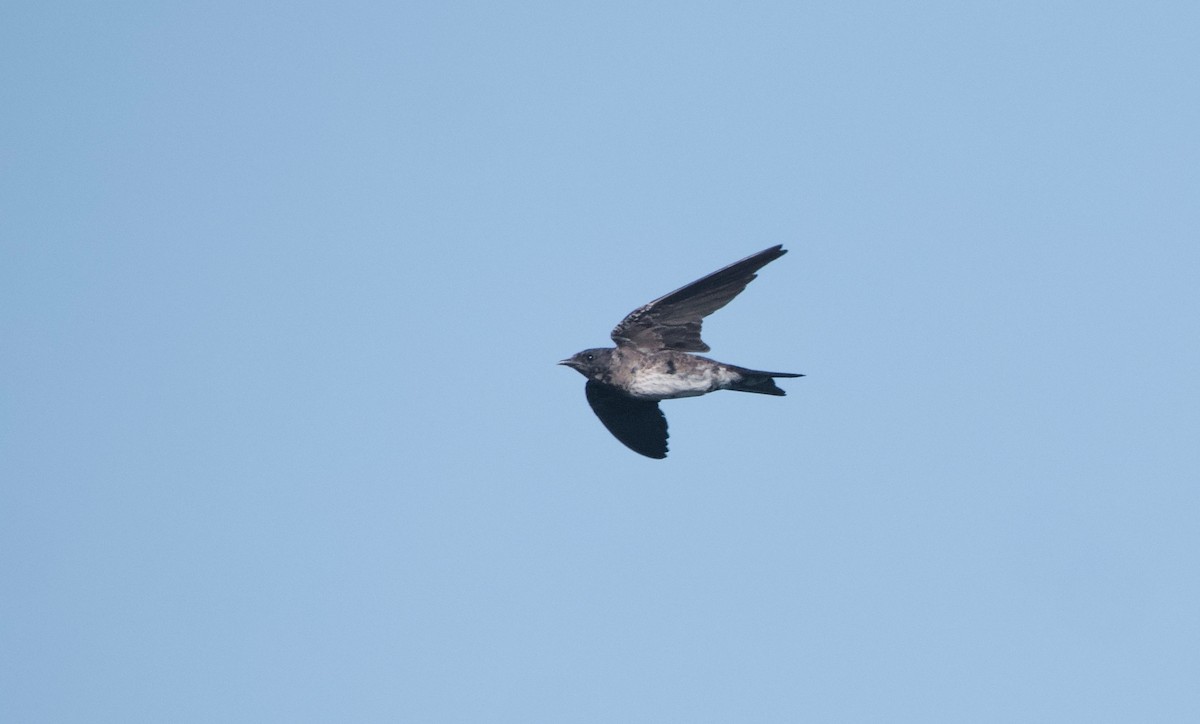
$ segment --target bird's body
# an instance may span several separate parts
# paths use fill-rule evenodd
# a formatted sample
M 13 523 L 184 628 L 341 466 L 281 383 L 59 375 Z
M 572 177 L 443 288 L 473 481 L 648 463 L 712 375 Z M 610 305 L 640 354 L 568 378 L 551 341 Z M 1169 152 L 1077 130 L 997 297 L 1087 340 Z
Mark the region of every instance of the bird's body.
M 785 394 L 771 378 L 803 376 L 795 373 L 764 372 L 723 363 L 691 353 L 710 349 L 700 338 L 701 319 L 732 300 L 754 278 L 757 270 L 787 252 L 778 245 L 722 269 L 642 307 L 627 316 L 611 333 L 617 347 L 587 349 L 561 362 L 587 377 L 586 393 L 589 403 L 606 428 L 625 445 L 647 457 L 664 458 L 667 451 L 667 424 L 657 404 L 660 400 L 697 396 L 724 389 L 780 396 Z
M 634 399 L 653 401 L 698 396 L 724 389 L 734 389 L 780 395 L 785 394 L 779 388 L 765 382 L 773 376 L 796 376 L 789 373 L 771 373 L 748 370 L 697 355 L 673 350 L 645 353 L 631 346 L 585 350 L 574 368 L 594 369 L 594 375 L 584 374 L 599 383 L 615 387 Z M 752 389 L 754 381 L 761 385 L 763 389 Z M 586 359 L 589 354 L 593 356 L 593 360 Z

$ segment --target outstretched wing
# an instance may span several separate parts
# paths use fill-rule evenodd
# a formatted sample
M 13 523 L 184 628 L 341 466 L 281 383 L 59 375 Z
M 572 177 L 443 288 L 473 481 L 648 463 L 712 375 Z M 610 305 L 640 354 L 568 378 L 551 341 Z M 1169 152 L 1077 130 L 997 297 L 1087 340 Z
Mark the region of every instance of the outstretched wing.
M 667 422 L 657 402 L 631 398 L 606 385 L 589 380 L 585 388 L 587 400 L 597 416 L 607 429 L 622 443 L 632 450 L 644 456 L 659 459 L 665 458 L 667 454 Z
M 740 293 L 756 276 L 757 270 L 786 253 L 781 245 L 776 245 L 719 270 L 649 303 L 632 312 L 615 327 L 610 336 L 619 346 L 632 346 L 644 352 L 654 352 L 666 349 L 694 352 L 707 352 L 711 348 L 701 340 L 701 323 L 703 318 L 724 306 Z

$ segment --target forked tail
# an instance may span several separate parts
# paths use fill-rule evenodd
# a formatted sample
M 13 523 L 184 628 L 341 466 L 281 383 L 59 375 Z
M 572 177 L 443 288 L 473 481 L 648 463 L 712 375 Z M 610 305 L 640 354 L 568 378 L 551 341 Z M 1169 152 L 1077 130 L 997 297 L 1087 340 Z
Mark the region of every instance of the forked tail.
M 756 370 L 751 370 L 730 365 L 731 369 L 739 374 L 741 378 L 733 382 L 728 389 L 747 392 L 779 396 L 783 396 L 787 393 L 775 384 L 773 378 L 792 378 L 803 377 L 804 374 L 771 372 Z

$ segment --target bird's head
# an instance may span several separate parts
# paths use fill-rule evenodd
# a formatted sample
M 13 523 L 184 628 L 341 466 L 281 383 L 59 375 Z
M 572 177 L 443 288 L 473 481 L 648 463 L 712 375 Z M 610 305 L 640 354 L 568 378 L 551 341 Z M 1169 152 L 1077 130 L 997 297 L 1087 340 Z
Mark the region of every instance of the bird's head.
M 598 380 L 609 371 L 613 349 L 609 348 L 595 348 L 584 350 L 558 363 L 572 368 L 589 379 Z

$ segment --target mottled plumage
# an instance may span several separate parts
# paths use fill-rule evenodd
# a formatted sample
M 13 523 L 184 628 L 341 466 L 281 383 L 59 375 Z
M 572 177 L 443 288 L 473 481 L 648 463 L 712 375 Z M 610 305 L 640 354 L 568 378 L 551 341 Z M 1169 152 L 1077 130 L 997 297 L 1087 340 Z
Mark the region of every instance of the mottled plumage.
M 690 353 L 710 350 L 700 337 L 703 318 L 727 304 L 755 278 L 758 270 L 787 252 L 777 245 L 735 263 L 640 307 L 622 320 L 610 334 L 617 347 L 587 349 L 561 362 L 587 377 L 586 396 L 595 414 L 617 439 L 634 451 L 654 459 L 667 457 L 667 421 L 658 406 L 660 400 L 701 395 L 723 389 L 782 396 L 786 393 L 771 378 L 803 376 L 798 374 L 758 371 L 726 364 Z

